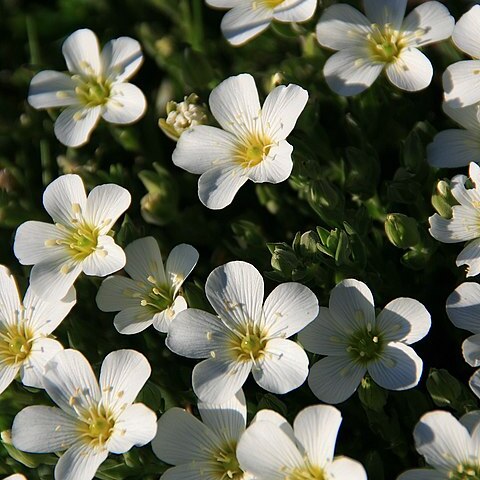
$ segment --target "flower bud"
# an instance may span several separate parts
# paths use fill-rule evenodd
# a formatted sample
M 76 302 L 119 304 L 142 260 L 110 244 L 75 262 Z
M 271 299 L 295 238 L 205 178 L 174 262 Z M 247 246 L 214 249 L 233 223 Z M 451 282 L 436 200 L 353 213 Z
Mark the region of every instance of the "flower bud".
M 406 249 L 414 246 L 419 243 L 420 239 L 417 223 L 415 219 L 399 213 L 393 213 L 387 215 L 384 226 L 385 227 L 385 231 L 390 242 L 398 248 Z
M 451 192 L 450 184 L 448 180 L 439 180 L 436 185 L 433 192 L 431 200 L 432 204 L 439 215 L 445 218 L 450 219 L 452 216 L 452 206 L 459 205 L 457 201 L 454 197 Z

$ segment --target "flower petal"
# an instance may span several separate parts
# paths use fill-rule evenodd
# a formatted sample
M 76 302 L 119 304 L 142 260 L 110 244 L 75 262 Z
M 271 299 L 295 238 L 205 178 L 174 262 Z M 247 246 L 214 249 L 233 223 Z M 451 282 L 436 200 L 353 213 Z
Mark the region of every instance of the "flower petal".
M 63 144 L 69 147 L 78 147 L 83 145 L 88 142 L 91 133 L 100 118 L 102 107 L 98 106 L 91 107 L 77 106 L 72 106 L 66 108 L 57 118 L 54 125 L 54 132 L 57 139 Z
M 18 372 L 19 374 L 20 367 L 19 365 L 11 364 L 3 361 L 0 365 L 0 394 L 8 387 L 17 376 Z
M 456 243 L 471 240 L 477 238 L 480 233 L 478 226 L 478 216 L 472 207 L 465 207 L 461 205 L 453 207 L 453 219 L 446 219 L 437 214 L 429 217 L 430 226 L 429 233 L 436 239 L 445 243 Z
M 283 22 L 304 22 L 310 19 L 315 12 L 317 4 L 317 0 L 285 0 L 274 8 L 274 19 Z
M 447 8 L 439 2 L 435 1 L 428 1 L 418 6 L 413 10 L 409 14 L 405 19 L 401 28 L 408 46 L 418 47 L 443 40 L 449 38 L 454 30 L 455 20 L 450 14 Z
M 146 99 L 142 91 L 136 86 L 130 83 L 121 83 L 112 86 L 109 98 L 102 113 L 103 119 L 109 122 L 117 124 L 129 124 L 135 122 L 143 116 L 147 107 Z
M 418 384 L 422 373 L 423 363 L 421 359 L 411 347 L 399 342 L 392 342 L 385 346 L 380 359 L 374 362 L 368 364 L 368 371 L 374 381 L 383 388 L 391 390 L 403 390 L 412 388 Z
M 147 308 L 140 305 L 137 306 L 125 308 L 114 317 L 114 325 L 119 333 L 129 335 L 139 333 L 152 325 L 154 320 L 154 313 Z
M 198 480 L 200 477 L 203 480 L 218 480 L 218 473 L 217 466 L 210 460 L 208 461 L 197 461 L 178 465 L 172 468 L 167 469 L 162 475 L 162 480 Z
M 340 50 L 357 46 L 359 47 L 364 46 L 368 35 L 371 31 L 371 22 L 360 12 L 355 8 L 347 4 L 335 4 L 325 9 L 316 27 L 316 33 L 317 39 L 320 45 L 335 50 Z
M 153 276 L 158 284 L 166 284 L 166 278 L 163 264 L 162 257 L 158 244 L 154 237 L 149 236 L 135 240 L 125 247 L 126 260 L 125 271 L 131 276 L 134 281 L 146 282 L 149 276 Z
M 386 74 L 388 78 L 394 85 L 403 90 L 410 91 L 416 91 L 424 89 L 430 84 L 433 74 L 433 68 L 429 59 L 421 52 L 415 48 L 411 47 L 402 51 L 397 60 L 389 64 L 386 68 Z
M 60 458 L 55 468 L 55 480 L 92 480 L 99 466 L 105 461 L 108 456 L 108 449 L 94 449 L 88 444 L 79 442 L 67 450 Z
M 188 307 L 186 300 L 180 295 L 175 298 L 173 303 L 170 307 L 163 311 L 155 314 L 153 318 L 153 325 L 155 329 L 163 333 L 168 333 L 172 320 L 174 320 L 179 313 L 187 309 Z
M 105 278 L 101 284 L 96 297 L 96 302 L 99 309 L 105 312 L 111 312 L 123 310 L 130 308 L 138 308 L 142 311 L 146 309 L 140 305 L 140 299 L 134 296 L 136 294 L 140 295 L 140 294 L 144 293 L 144 289 L 138 286 L 136 282 L 129 278 L 116 275 Z M 127 263 L 128 261 L 128 253 L 127 255 Z
M 140 447 L 150 442 L 155 436 L 157 429 L 157 418 L 155 414 L 151 409 L 140 403 L 136 403 L 125 408 L 115 421 L 115 428 L 108 442 L 108 451 L 118 454 L 127 452 L 134 446 Z
M 78 432 L 79 420 L 65 413 L 60 408 L 44 406 L 28 406 L 19 412 L 14 419 L 12 429 L 12 442 L 15 447 L 20 450 L 32 453 L 47 453 L 61 451 L 67 449 L 78 440 L 79 434 Z
M 367 480 L 367 475 L 365 469 L 362 464 L 355 460 L 351 459 L 347 457 L 340 456 L 335 458 L 333 462 L 326 467 L 326 473 L 337 480 L 349 480 L 353 479 L 358 480 Z M 429 480 L 425 478 L 424 480 Z
M 395 341 L 402 342 L 409 345 L 418 341 L 425 337 L 429 331 L 431 326 L 431 318 L 429 313 L 423 305 L 416 300 L 409 298 L 397 298 L 389 303 L 381 312 L 377 318 L 377 325 L 385 341 Z
M 331 356 L 322 359 L 312 366 L 308 378 L 308 383 L 310 388 L 317 398 L 324 402 L 334 404 L 340 403 L 348 399 L 356 390 L 366 372 L 366 368 L 352 362 L 351 358 L 346 355 L 344 356 Z
M 86 257 L 81 264 L 83 271 L 86 275 L 90 275 L 103 277 L 111 274 L 123 268 L 126 262 L 126 257 L 122 248 L 116 244 L 113 238 L 107 235 L 103 235 L 98 238 L 96 250 Z
M 457 62 L 447 67 L 442 77 L 443 85 L 445 91 L 444 98 L 454 109 L 471 105 L 480 101 L 480 75 L 477 74 L 480 72 L 480 60 L 470 60 Z
M 480 410 L 475 410 L 467 413 L 462 416 L 459 420 L 462 425 L 467 429 L 470 435 L 474 432 L 480 423 Z
M 173 289 L 175 295 L 183 283 L 197 263 L 199 256 L 198 251 L 190 245 L 186 244 L 180 244 L 173 248 L 168 257 L 165 266 L 167 282 Z
M 103 405 L 110 410 L 116 415 L 120 415 L 128 406 L 132 404 L 149 377 L 151 373 L 151 368 L 147 359 L 140 353 L 134 350 L 117 350 L 107 355 L 102 364 L 100 375 L 99 383 L 102 394 Z
M 264 290 L 264 284 L 262 276 L 254 266 L 246 262 L 240 261 L 232 261 L 213 270 L 208 277 L 205 286 L 205 292 L 209 301 L 218 315 L 228 324 L 234 328 L 245 325 L 248 322 L 256 322 L 260 320 L 261 315 Z
M 380 63 L 374 63 L 369 58 L 369 54 L 365 47 L 351 47 L 346 49 L 341 50 L 330 57 L 325 64 L 323 72 L 328 85 L 335 93 L 345 96 L 352 96 L 360 93 L 369 87 L 377 78 L 380 74 L 384 65 Z
M 262 183 L 267 182 L 276 184 L 284 181 L 289 178 L 293 167 L 291 156 L 293 148 L 289 143 L 284 140 L 282 140 L 276 144 L 272 145 L 267 156 L 257 165 L 245 168 L 245 172 L 250 180 L 256 183 Z
M 366 15 L 371 22 L 382 26 L 386 24 L 389 24 L 393 30 L 400 30 L 405 13 L 407 2 L 407 0 L 390 0 L 389 2 L 385 2 L 385 0 L 365 0 L 364 3 Z
M 293 428 L 284 417 L 275 411 L 266 409 L 263 409 L 258 411 L 253 419 L 250 424 L 251 425 L 256 422 L 261 422 L 265 421 L 273 424 L 277 427 L 281 429 L 291 440 L 295 445 L 297 442 Z
M 462 345 L 462 352 L 465 360 L 470 366 L 475 367 L 480 367 L 480 334 L 476 334 L 465 339 Z
M 480 239 L 475 239 L 467 244 L 463 250 L 458 254 L 456 261 L 457 266 L 467 265 L 466 272 L 467 277 L 479 275 L 480 271 Z
M 79 29 L 70 35 L 65 41 L 62 46 L 62 52 L 65 58 L 68 70 L 72 73 L 89 76 L 93 76 L 102 75 L 98 41 L 95 33 L 88 29 Z
M 478 369 L 471 377 L 469 381 L 469 385 L 474 394 L 479 398 L 480 398 L 480 372 Z
M 437 470 L 423 468 L 421 469 L 415 469 L 409 470 L 403 473 L 399 476 L 397 480 L 448 480 L 448 477 L 446 473 L 442 473 Z
M 0 264 L 0 325 L 13 325 L 17 323 L 17 317 L 16 312 L 21 309 L 21 303 L 16 283 L 14 277 L 8 268 Z
M 295 342 L 281 338 L 275 338 L 268 341 L 265 348 L 265 353 L 257 362 L 252 369 L 253 376 L 258 384 L 267 391 L 275 393 L 283 394 L 295 389 L 302 385 L 308 376 L 308 358 L 304 350 Z
M 75 91 L 75 84 L 70 76 L 63 73 L 50 70 L 46 70 L 40 72 L 33 77 L 29 87 L 28 98 L 29 104 L 36 109 L 43 109 L 57 107 L 68 106 L 78 104 L 78 100 Z
M 464 128 L 468 130 L 471 130 L 477 133 L 480 133 L 480 122 L 478 116 L 479 109 L 479 105 L 472 105 L 467 107 L 459 108 L 454 108 L 447 102 L 442 102 L 442 108 L 445 113 L 457 123 Z
M 427 146 L 427 159 L 430 165 L 439 168 L 447 167 L 454 168 L 466 166 L 471 162 L 475 162 L 480 163 L 480 140 L 477 132 L 472 132 L 456 129 L 451 129 L 440 132 L 434 137 L 434 141 Z M 457 111 L 465 110 L 465 108 L 458 108 Z
M 287 338 L 298 332 L 315 319 L 318 312 L 318 300 L 314 293 L 307 287 L 299 283 L 289 282 L 277 286 L 266 299 L 263 309 L 265 320 L 265 326 L 269 331 L 271 336 L 276 336 L 281 335 Z
M 143 61 L 143 57 L 140 44 L 137 40 L 129 37 L 119 37 L 106 43 L 101 53 L 101 60 L 104 75 L 115 82 L 122 82 L 130 78 L 137 72 Z
M 304 409 L 296 416 L 294 423 L 294 428 L 295 436 L 304 448 L 311 463 L 323 467 L 332 462 L 334 455 L 335 445 L 338 432 L 342 419 L 340 411 L 334 407 L 325 405 L 315 405 Z
M 447 315 L 455 326 L 462 329 L 467 330 L 473 333 L 480 333 L 480 285 L 472 282 L 464 282 L 452 292 L 447 299 L 446 306 Z
M 455 26 L 452 36 L 452 40 L 459 49 L 471 56 L 475 58 L 480 57 L 480 33 L 478 29 L 480 22 L 480 5 L 475 5 L 460 17 Z

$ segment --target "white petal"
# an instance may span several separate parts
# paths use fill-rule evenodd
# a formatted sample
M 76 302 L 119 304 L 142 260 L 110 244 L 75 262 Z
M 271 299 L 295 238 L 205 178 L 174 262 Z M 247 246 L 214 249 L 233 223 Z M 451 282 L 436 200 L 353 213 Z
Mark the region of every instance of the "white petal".
M 107 449 L 93 449 L 90 445 L 83 443 L 78 443 L 66 451 L 61 457 L 56 466 L 55 471 L 55 480 L 92 480 L 98 468 L 108 457 L 108 453 Z
M 434 141 L 427 146 L 427 159 L 430 165 L 439 168 L 447 167 L 454 168 L 465 166 L 472 162 L 480 162 L 480 140 L 477 132 L 472 132 L 456 129 L 441 131 L 434 137 Z M 465 108 L 460 108 L 456 111 L 461 111 Z
M 180 244 L 173 248 L 167 259 L 165 267 L 167 280 L 168 284 L 172 286 L 175 294 L 176 294 L 183 283 L 195 266 L 199 257 L 198 251 L 190 245 L 186 244 Z
M 447 299 L 446 306 L 446 310 L 449 318 L 456 327 L 475 333 L 480 333 L 480 285 L 472 282 L 465 282 L 454 290 Z
M 325 64 L 323 72 L 328 85 L 335 93 L 345 96 L 351 96 L 362 92 L 372 84 L 380 74 L 384 65 L 380 63 L 374 63 L 369 58 L 369 53 L 365 47 L 351 47 L 340 51 L 331 56 Z
M 218 357 L 216 358 L 210 358 L 201 362 L 194 367 L 192 375 L 192 382 L 194 391 L 201 401 L 211 403 L 219 403 L 226 402 L 240 390 L 245 382 L 250 372 L 252 365 L 250 361 L 245 361 L 241 362 L 236 360 L 230 361 Z
M 285 0 L 274 8 L 274 19 L 283 22 L 304 22 L 310 19 L 315 12 L 317 4 L 317 0 Z
M 275 393 L 283 394 L 297 388 L 303 384 L 308 375 L 308 358 L 304 350 L 296 343 L 292 341 L 279 338 L 275 338 L 267 342 L 264 356 L 259 359 L 252 369 L 253 376 L 259 385 L 267 391 Z
M 14 474 L 5 478 L 4 480 L 27 480 L 25 476 L 21 474 Z
M 63 349 L 63 347 L 61 343 L 53 339 L 40 337 L 33 341 L 31 350 L 28 356 L 24 361 L 21 367 L 20 372 L 22 383 L 27 386 L 38 388 L 43 388 L 43 376 L 46 363 L 55 355 Z
M 377 318 L 377 326 L 382 334 L 382 338 L 386 341 L 400 341 L 409 345 L 418 341 L 425 337 L 430 330 L 431 322 L 430 314 L 422 304 L 416 300 L 409 298 L 397 298 L 389 303 L 381 312 Z
M 327 357 L 319 361 L 311 367 L 308 379 L 309 386 L 312 391 L 321 401 L 334 404 L 343 402 L 351 396 L 356 390 L 366 372 L 366 368 L 352 362 L 351 358 L 346 356 L 333 356 Z
M 28 101 L 31 106 L 37 109 L 41 109 L 73 105 L 78 103 L 77 97 L 75 91 L 75 84 L 70 76 L 63 73 L 50 70 L 46 70 L 40 72 L 34 76 L 30 84 L 28 95 Z
M 214 167 L 226 163 L 231 163 L 232 159 L 235 154 L 238 142 L 234 135 L 218 128 L 204 125 L 197 125 L 183 132 L 179 138 L 172 156 L 173 163 L 191 173 L 202 174 Z
M 44 385 L 45 390 L 55 403 L 65 412 L 75 417 L 77 416 L 76 411 L 82 411 L 87 410 L 97 404 L 101 396 L 99 386 L 92 369 L 86 358 L 79 351 L 68 349 L 56 354 L 45 366 Z
M 240 261 L 232 261 L 213 270 L 208 277 L 205 286 L 205 292 L 209 301 L 219 316 L 234 328 L 238 326 L 242 326 L 249 322 L 254 322 L 259 321 L 261 316 L 264 288 L 264 284 L 262 276 L 254 266 L 246 262 Z
M 480 398 L 480 372 L 478 369 L 471 377 L 469 381 L 469 385 L 471 389 L 476 396 Z
M 368 371 L 374 381 L 383 388 L 391 390 L 403 390 L 412 388 L 418 384 L 422 373 L 423 363 L 421 359 L 411 347 L 399 342 L 392 342 L 385 346 L 380 359 L 373 363 L 368 364 Z
M 8 268 L 0 264 L 0 324 L 9 325 L 13 325 L 17 323 L 17 317 L 16 312 L 20 310 L 21 304 L 15 279 Z
M 445 113 L 462 127 L 468 130 L 472 130 L 475 132 L 480 133 L 480 123 L 478 117 L 479 105 L 472 105 L 467 107 L 459 108 L 454 108 L 447 102 L 442 102 L 442 108 Z
M 133 402 L 151 374 L 151 369 L 149 363 L 144 355 L 134 350 L 117 350 L 107 355 L 102 364 L 99 382 L 102 395 L 103 404 L 117 415 L 121 412 Z
M 394 85 L 403 90 L 410 91 L 416 91 L 424 89 L 430 84 L 433 74 L 433 68 L 428 58 L 416 48 L 411 47 L 402 51 L 397 60 L 389 64 L 386 68 L 386 74 L 388 78 Z
M 101 67 L 98 40 L 95 34 L 90 29 L 80 29 L 71 34 L 65 41 L 62 46 L 62 52 L 65 58 L 68 70 L 73 73 L 89 76 L 102 74 Z
M 445 243 L 456 243 L 471 240 L 477 238 L 480 234 L 478 227 L 478 220 L 476 212 L 470 207 L 460 206 L 453 206 L 453 219 L 446 219 L 437 214 L 429 217 L 430 226 L 429 233 L 436 239 Z
M 273 10 L 260 4 L 254 8 L 250 4 L 235 6 L 233 9 L 226 13 L 221 22 L 221 28 L 224 35 L 228 42 L 235 46 L 238 46 L 245 43 L 266 29 L 269 25 L 273 18 Z
M 134 446 L 140 447 L 150 442 L 155 436 L 157 429 L 157 419 L 155 414 L 151 409 L 140 403 L 136 403 L 126 408 L 115 421 L 115 428 L 112 435 L 109 440 L 108 445 L 108 450 L 113 453 L 125 453 Z
M 444 411 L 435 411 L 424 414 L 414 429 L 414 435 L 417 451 L 424 456 L 427 463 L 432 466 L 444 470 L 449 470 L 468 459 L 469 453 L 472 449 L 472 442 L 467 430 L 452 414 Z
M 97 186 L 89 193 L 86 205 L 86 211 L 85 215 L 86 219 L 94 225 L 101 228 L 99 233 L 105 234 L 109 231 L 118 218 L 127 210 L 131 202 L 131 196 L 128 190 L 116 184 L 105 184 Z
M 287 86 L 282 85 L 277 87 L 269 93 L 262 107 L 261 113 L 262 121 L 266 127 L 266 131 L 274 141 L 284 140 L 290 134 L 294 127 L 298 118 L 304 109 L 308 100 L 308 92 L 304 89 L 297 85 L 291 84 Z
M 475 410 L 467 413 L 462 416 L 459 420 L 462 425 L 467 429 L 470 435 L 474 432 L 480 423 L 480 410 Z
M 241 389 L 225 403 L 214 403 L 198 402 L 198 408 L 203 421 L 213 432 L 227 444 L 236 443 L 245 429 L 247 417 L 246 399 L 242 389 Z
M 187 309 L 188 307 L 186 300 L 180 295 L 175 298 L 173 303 L 170 307 L 163 311 L 155 314 L 153 318 L 153 325 L 155 329 L 163 333 L 168 333 L 172 320 L 174 320 L 179 313 Z
M 462 345 L 462 352 L 465 360 L 470 366 L 475 367 L 480 366 L 480 333 L 466 338 Z
M 139 305 L 124 309 L 114 317 L 114 325 L 119 333 L 129 335 L 138 333 L 149 327 L 153 324 L 155 314 L 147 308 Z
M 323 46 L 335 50 L 339 50 L 356 46 L 364 46 L 367 39 L 367 35 L 371 32 L 371 23 L 365 16 L 352 6 L 345 4 L 335 4 L 325 9 L 316 27 L 316 34 L 318 42 Z
M 4 362 L 0 363 L 0 394 L 8 387 L 15 378 L 20 370 L 20 366 Z
M 446 7 L 439 2 L 435 1 L 428 1 L 413 9 L 405 19 L 401 28 L 403 33 L 408 36 L 408 46 L 417 47 L 446 39 L 450 37 L 454 29 L 455 21 Z
M 45 190 L 43 196 L 43 203 L 45 208 L 54 221 L 68 227 L 72 226 L 72 220 L 75 216 L 73 209 L 79 207 L 81 212 L 85 212 L 86 202 L 86 198 L 85 188 L 81 177 L 75 174 L 62 175 L 48 185 Z
M 98 106 L 93 107 L 75 106 L 65 108 L 56 120 L 54 126 L 54 133 L 58 140 L 63 144 L 70 147 L 78 147 L 88 142 L 91 132 L 95 127 L 100 117 L 102 107 Z
M 166 284 L 166 278 L 161 253 L 157 242 L 153 236 L 137 239 L 126 246 L 125 251 L 127 260 L 125 267 L 126 272 L 136 281 L 146 282 L 149 276 L 153 276 L 157 283 L 162 284 Z
M 276 144 L 272 145 L 267 156 L 257 165 L 250 167 L 244 169 L 249 179 L 256 183 L 260 183 L 267 182 L 276 184 L 284 181 L 289 178 L 293 167 L 291 156 L 293 148 L 289 143 L 284 140 L 282 140 Z
M 479 275 L 480 271 L 480 239 L 476 239 L 468 243 L 462 251 L 458 254 L 456 261 L 457 266 L 467 265 L 466 274 L 467 277 Z
M 286 478 L 285 473 L 296 468 L 304 467 L 305 462 L 297 447 L 290 437 L 286 434 L 276 425 L 268 421 L 259 421 L 252 424 L 244 433 L 241 437 L 237 447 L 237 458 L 242 469 L 251 473 L 257 478 L 272 480 L 283 480 Z
M 244 4 L 244 0 L 206 0 L 206 4 L 215 8 L 223 8 L 227 9 L 232 8 L 236 6 Z
M 144 115 L 147 106 L 145 97 L 142 91 L 135 85 L 128 83 L 121 83 L 112 86 L 108 101 L 105 106 L 102 116 L 106 121 L 117 124 L 129 124 L 135 122 Z
M 264 409 L 259 410 L 250 424 L 251 425 L 256 422 L 265 421 L 273 424 L 280 429 L 290 438 L 292 442 L 296 444 L 297 442 L 293 428 L 282 415 L 272 410 Z
M 386 3 L 385 0 L 365 0 L 364 2 L 366 15 L 371 22 L 382 26 L 388 23 L 395 30 L 399 30 L 403 20 L 407 3 L 407 0 L 390 0 Z
M 255 132 L 260 118 L 261 112 L 257 89 L 253 77 L 249 74 L 240 74 L 240 75 L 229 77 L 218 85 L 211 93 L 209 99 L 210 108 L 215 118 L 224 130 L 228 131 L 236 135 L 247 135 L 251 132 Z
M 45 453 L 61 451 L 69 447 L 78 440 L 79 435 L 78 430 L 79 424 L 79 420 L 68 415 L 58 408 L 54 407 L 40 406 L 30 406 L 25 408 L 17 414 L 14 420 L 12 428 L 12 442 L 15 447 L 20 450 L 33 453 Z
M 323 405 L 317 405 L 303 409 L 296 417 L 294 423 L 294 428 L 295 436 L 304 448 L 312 464 L 323 467 L 330 463 L 333 459 L 337 435 L 342 419 L 340 411 L 334 407 Z
M 351 333 L 368 326 L 373 326 L 375 323 L 375 317 L 374 302 L 372 293 L 366 284 L 354 279 L 347 279 L 342 281 L 332 289 L 329 302 L 329 312 L 343 328 L 346 333 Z
M 270 293 L 265 302 L 263 310 L 265 319 L 265 327 L 269 330 L 270 334 L 276 336 L 280 334 L 287 338 L 298 332 L 312 321 L 317 316 L 318 310 L 318 300 L 314 293 L 307 287 L 299 283 L 290 282 L 279 285 Z
M 223 349 L 232 334 L 219 318 L 201 310 L 190 308 L 179 313 L 174 321 L 171 325 L 166 340 L 166 346 L 175 353 L 191 358 L 206 358 L 214 351 Z
M 145 310 L 147 309 L 141 306 L 139 298 L 134 298 L 129 292 L 141 294 L 145 290 L 138 286 L 136 282 L 129 278 L 116 275 L 107 278 L 103 281 L 98 291 L 96 298 L 96 302 L 99 309 L 105 312 L 111 312 L 123 310 L 130 308 L 137 308 Z
M 220 440 L 208 427 L 191 414 L 182 409 L 174 407 L 170 409 L 162 415 L 158 421 L 157 433 L 155 437 L 152 441 L 152 447 L 153 451 L 158 458 L 167 463 L 175 465 L 179 464 L 206 461 L 212 461 L 212 453 L 218 451 Z
M 474 5 L 470 10 L 463 14 L 456 24 L 453 32 L 452 39 L 456 46 L 469 55 L 476 58 L 480 57 L 480 33 L 478 28 L 480 24 L 480 5 Z
M 326 473 L 336 480 L 367 480 L 367 475 L 365 469 L 362 464 L 355 460 L 346 457 L 340 456 L 342 457 L 336 457 L 332 463 L 326 468 Z
M 315 353 L 323 355 L 344 355 L 347 350 L 348 344 L 348 335 L 345 334 L 342 324 L 335 319 L 330 313 L 328 308 L 321 306 L 317 317 L 298 334 L 297 339 L 306 350 Z
M 103 277 L 111 274 L 123 268 L 126 262 L 126 257 L 122 248 L 116 244 L 113 238 L 107 235 L 103 235 L 98 238 L 96 250 L 86 257 L 81 264 L 83 271 L 86 275 L 91 275 Z
M 470 60 L 457 62 L 447 67 L 442 77 L 443 85 L 445 92 L 444 98 L 452 107 L 457 108 L 471 105 L 480 101 L 480 75 L 477 73 L 480 72 L 480 60 Z
M 439 472 L 439 471 L 431 469 L 424 468 L 422 469 L 415 469 L 409 470 L 403 473 L 399 476 L 397 480 L 448 480 L 447 474 Z
M 143 61 L 143 57 L 140 44 L 137 40 L 129 37 L 119 37 L 106 43 L 101 53 L 101 60 L 104 75 L 117 82 L 125 81 L 135 74 Z
M 197 461 L 180 465 L 167 469 L 162 475 L 161 480 L 198 480 L 200 477 L 203 480 L 218 480 L 218 473 L 217 466 L 211 461 Z

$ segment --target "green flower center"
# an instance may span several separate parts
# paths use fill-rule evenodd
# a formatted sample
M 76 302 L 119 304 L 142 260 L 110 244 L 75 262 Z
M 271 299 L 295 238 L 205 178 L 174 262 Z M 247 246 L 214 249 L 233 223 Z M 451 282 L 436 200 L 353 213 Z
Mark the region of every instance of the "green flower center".
M 81 432 L 86 441 L 90 444 L 92 443 L 98 446 L 104 445 L 110 437 L 114 428 L 115 422 L 112 416 L 106 411 L 104 407 L 98 406 L 90 409 L 81 428 Z
M 242 331 L 235 331 L 231 338 L 231 346 L 230 348 L 237 361 L 252 361 L 254 362 L 263 356 L 265 352 L 265 348 L 268 340 L 263 332 L 257 327 L 257 326 L 249 324 L 251 325 L 246 325 Z
M 148 308 L 153 314 L 169 309 L 173 304 L 175 299 L 174 292 L 174 288 L 169 286 L 169 285 L 158 282 L 152 275 L 149 275 L 146 282 L 138 282 L 141 291 L 130 289 L 125 289 L 123 293 L 127 296 L 138 299 L 141 306 Z
M 272 8 L 272 9 L 283 3 L 284 0 L 264 0 L 263 3 L 264 6 L 268 8 Z M 259 2 L 254 2 L 254 4 L 257 3 Z
M 480 480 L 480 465 L 468 464 L 465 465 L 463 464 L 458 465 L 456 470 L 449 472 L 448 478 L 452 480 Z
M 286 476 L 285 475 L 285 480 L 328 480 L 323 470 L 316 466 L 311 465 L 307 465 L 307 466 L 303 468 L 299 468 L 294 470 Z
M 0 360 L 12 365 L 20 363 L 26 359 L 31 351 L 33 336 L 32 332 L 23 325 L 25 324 L 15 324 L 17 325 L 10 326 L 5 330 L 0 332 Z
M 390 63 L 396 60 L 400 53 L 406 45 L 401 33 L 391 28 L 390 24 L 385 24 L 382 29 L 377 24 L 372 24 L 372 32 L 367 35 L 369 51 L 373 60 L 383 63 Z
M 76 75 L 72 77 L 77 84 L 75 92 L 80 103 L 88 107 L 105 105 L 108 101 L 111 93 L 111 82 L 100 76 L 84 76 Z
M 349 337 L 348 342 L 347 351 L 351 356 L 354 361 L 365 365 L 381 357 L 385 344 L 381 334 L 377 328 L 369 325 L 356 331 Z
M 248 138 L 238 145 L 235 154 L 234 154 L 236 162 L 244 168 L 249 168 L 259 165 L 268 155 L 273 142 L 267 137 L 256 134 L 248 136 Z
M 218 470 L 217 474 L 220 474 L 219 480 L 243 480 L 244 473 L 241 469 L 239 465 L 238 461 L 236 457 L 236 443 L 234 443 L 227 445 L 223 448 L 216 454 L 215 461 L 217 462 Z

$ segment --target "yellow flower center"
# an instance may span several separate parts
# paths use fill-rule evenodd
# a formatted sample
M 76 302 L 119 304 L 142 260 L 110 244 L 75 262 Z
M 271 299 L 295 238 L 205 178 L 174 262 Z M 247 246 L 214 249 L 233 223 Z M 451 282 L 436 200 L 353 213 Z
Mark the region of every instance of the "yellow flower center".
M 241 143 L 238 145 L 234 155 L 236 162 L 244 168 L 250 168 L 258 165 L 268 156 L 273 142 L 268 138 L 260 134 L 252 134 Z
M 480 480 L 480 465 L 468 464 L 459 464 L 456 469 L 448 473 L 448 478 L 452 480 Z
M 11 365 L 17 364 L 23 362 L 28 356 L 31 350 L 33 338 L 33 334 L 31 330 L 25 327 L 24 322 L 10 326 L 9 326 L 4 330 L 0 332 L 0 359 Z
M 216 472 L 219 476 L 218 475 L 219 480 L 243 480 L 244 473 L 241 469 L 239 465 L 238 461 L 236 457 L 236 442 L 226 445 L 225 447 L 220 449 L 215 455 L 216 467 Z
M 382 63 L 390 63 L 396 60 L 403 49 L 406 45 L 406 43 L 401 32 L 395 30 L 388 24 L 386 24 L 382 27 L 376 24 L 372 24 L 372 32 L 367 35 L 369 51 L 373 60 Z
M 236 331 L 234 336 L 231 339 L 231 349 L 238 361 L 248 361 L 250 360 L 255 361 L 259 359 L 264 355 L 267 342 L 266 335 L 256 326 L 248 325 L 241 331 Z
M 169 287 L 169 285 L 157 281 L 154 276 L 150 275 L 147 278 L 147 282 L 138 282 L 138 286 L 142 288 L 142 292 L 131 289 L 125 289 L 123 293 L 127 296 L 139 299 L 141 306 L 149 308 L 154 314 L 165 310 L 172 306 L 174 302 L 174 289 Z
M 75 75 L 71 78 L 76 82 L 75 92 L 80 103 L 87 107 L 91 107 L 104 105 L 108 102 L 111 92 L 111 85 L 110 81 L 100 76 L 85 76 Z
M 278 6 L 285 1 L 283 0 L 263 0 L 263 2 L 261 0 L 260 2 L 257 0 L 258 1 L 254 1 L 254 6 L 260 4 L 258 3 L 263 3 L 263 4 L 265 7 L 273 9 L 274 8 Z
M 302 468 L 295 469 L 285 476 L 285 480 L 328 480 L 328 479 L 324 472 L 321 468 L 311 465 L 307 465 L 306 467 Z
M 107 412 L 103 406 L 99 405 L 90 409 L 84 419 L 80 428 L 82 436 L 86 442 L 95 446 L 103 446 L 109 439 L 113 431 L 115 425 L 115 421 L 112 415 L 108 412 Z

